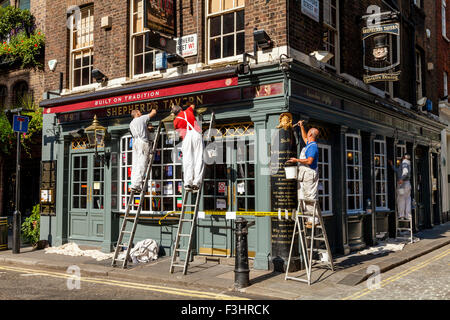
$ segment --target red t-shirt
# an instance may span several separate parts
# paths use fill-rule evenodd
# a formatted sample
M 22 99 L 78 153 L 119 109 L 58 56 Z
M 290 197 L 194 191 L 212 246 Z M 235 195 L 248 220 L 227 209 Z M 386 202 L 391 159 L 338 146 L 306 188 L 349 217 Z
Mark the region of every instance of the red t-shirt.
M 198 125 L 195 117 L 193 108 L 189 107 L 184 111 L 179 112 L 174 121 L 174 127 L 183 139 L 185 139 L 184 138 L 188 129 L 187 123 L 185 119 L 186 118 L 189 123 L 197 132 L 201 133 L 201 131 Z

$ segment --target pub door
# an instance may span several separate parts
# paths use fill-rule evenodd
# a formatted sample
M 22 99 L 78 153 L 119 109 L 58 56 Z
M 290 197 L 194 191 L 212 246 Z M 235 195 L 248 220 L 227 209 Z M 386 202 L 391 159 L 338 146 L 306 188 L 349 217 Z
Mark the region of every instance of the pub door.
M 103 241 L 104 209 L 104 199 L 105 195 L 104 180 L 104 167 L 101 161 L 95 158 L 93 153 L 79 153 L 71 155 L 70 170 L 69 213 L 68 233 L 70 240 L 78 240 L 99 241 Z
M 227 219 L 226 213 L 240 212 L 238 214 L 246 211 L 255 212 L 255 169 L 253 136 L 238 137 L 227 138 L 216 141 L 214 149 L 206 149 L 207 160 L 203 193 L 203 209 L 206 213 L 205 219 L 199 219 L 198 244 L 199 254 L 230 257 L 234 255 L 234 219 Z M 254 256 L 255 249 L 249 234 L 249 257 Z

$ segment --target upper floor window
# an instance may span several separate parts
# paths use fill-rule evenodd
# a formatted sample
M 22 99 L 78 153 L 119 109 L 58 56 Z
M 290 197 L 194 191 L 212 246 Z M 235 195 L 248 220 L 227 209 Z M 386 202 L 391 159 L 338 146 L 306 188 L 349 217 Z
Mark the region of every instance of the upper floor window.
M 324 0 L 323 7 L 323 13 L 324 33 L 323 37 L 324 49 L 329 52 L 333 54 L 333 58 L 326 63 L 333 68 L 337 68 L 338 61 L 339 45 L 339 0 Z
M 385 140 L 374 140 L 374 159 L 375 181 L 375 205 L 377 209 L 387 209 L 387 173 L 386 150 L 386 144 Z
M 353 211 L 362 210 L 362 196 L 363 192 L 362 179 L 362 167 L 361 144 L 361 139 L 359 135 L 351 134 L 347 134 L 346 137 L 346 172 L 347 194 L 347 211 L 351 212 Z
M 421 4 L 422 0 L 414 0 L 414 4 L 418 7 L 421 8 L 422 6 L 422 2 Z
M 131 7 L 131 26 L 130 45 L 131 50 L 130 54 L 131 58 L 130 64 L 132 77 L 149 73 L 155 71 L 155 55 L 157 51 L 147 46 L 146 45 L 146 40 L 149 35 L 149 30 L 144 30 L 144 18 L 143 20 L 144 12 L 143 10 L 144 6 L 144 0 L 133 0 Z
M 446 17 L 446 0 L 442 0 L 441 12 L 442 30 L 442 35 L 446 38 L 447 38 L 447 34 Z
M 423 83 L 422 74 L 422 56 L 419 50 L 416 50 L 416 95 L 417 99 L 419 99 L 423 97 L 423 93 L 422 88 L 423 86 L 422 81 Z
M 444 71 L 443 76 L 443 99 L 447 101 L 449 100 L 448 97 L 448 76 L 447 72 Z
M 91 6 L 84 7 L 72 16 L 73 22 L 70 34 L 71 46 L 71 88 L 88 85 L 92 83 L 92 74 L 91 76 L 94 60 L 94 52 L 93 48 L 94 40 L 94 8 L 92 4 Z M 79 15 L 75 18 L 75 14 Z
M 208 57 L 209 61 L 237 56 L 243 54 L 245 50 L 245 30 L 244 23 L 245 19 L 244 14 L 244 0 L 210 0 L 206 3 L 208 4 L 207 13 L 207 29 Z
M 6 106 L 7 94 L 7 87 L 4 85 L 0 85 L 0 110 L 4 108 Z

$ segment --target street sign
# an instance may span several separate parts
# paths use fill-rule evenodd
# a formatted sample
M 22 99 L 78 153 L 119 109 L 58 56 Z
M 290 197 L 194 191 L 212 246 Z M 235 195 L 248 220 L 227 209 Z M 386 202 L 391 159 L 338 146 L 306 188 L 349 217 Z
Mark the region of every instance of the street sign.
M 20 132 L 25 133 L 28 131 L 29 117 L 25 116 L 14 115 L 13 118 L 13 131 L 16 132 Z

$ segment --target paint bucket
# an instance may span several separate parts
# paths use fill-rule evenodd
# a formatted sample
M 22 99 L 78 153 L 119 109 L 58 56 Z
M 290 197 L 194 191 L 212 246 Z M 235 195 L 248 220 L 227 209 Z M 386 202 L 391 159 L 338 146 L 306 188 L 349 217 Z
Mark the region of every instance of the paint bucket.
M 296 166 L 285 166 L 284 170 L 285 168 L 286 179 L 297 179 L 298 167 Z

